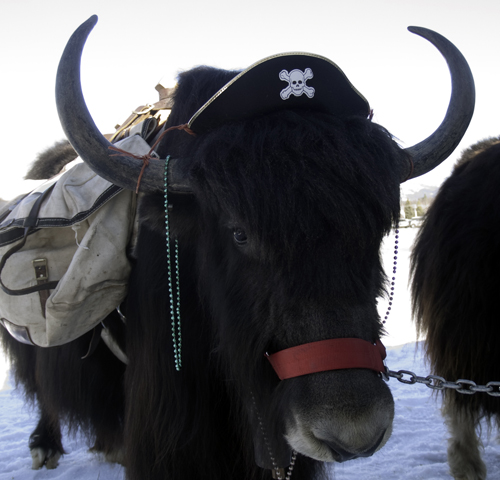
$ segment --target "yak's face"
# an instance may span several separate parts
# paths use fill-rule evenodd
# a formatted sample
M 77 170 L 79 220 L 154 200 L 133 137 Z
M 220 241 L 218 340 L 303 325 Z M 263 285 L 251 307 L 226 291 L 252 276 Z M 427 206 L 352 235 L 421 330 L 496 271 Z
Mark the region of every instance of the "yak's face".
M 399 210 L 398 150 L 386 134 L 365 120 L 328 124 L 329 132 L 321 121 L 315 123 L 293 113 L 280 117 L 280 123 L 271 117 L 229 129 L 223 137 L 208 138 L 196 145 L 197 157 L 192 161 L 191 172 L 194 195 L 189 213 L 174 208 L 171 224 L 176 225 L 180 244 L 192 240 L 197 259 L 200 293 L 212 316 L 215 350 L 224 368 L 223 374 L 248 407 L 264 419 L 277 450 L 283 438 L 298 452 L 323 461 L 342 461 L 359 456 L 371 455 L 390 435 L 394 403 L 388 388 L 375 372 L 358 369 L 317 373 L 280 382 L 264 355 L 294 346 L 325 339 L 354 337 L 374 343 L 380 337 L 382 329 L 375 302 L 383 288 L 383 275 L 379 255 L 380 244 Z M 371 149 L 381 151 L 382 145 L 391 149 L 385 156 L 370 153 Z M 359 133 L 361 146 L 356 151 L 355 142 Z

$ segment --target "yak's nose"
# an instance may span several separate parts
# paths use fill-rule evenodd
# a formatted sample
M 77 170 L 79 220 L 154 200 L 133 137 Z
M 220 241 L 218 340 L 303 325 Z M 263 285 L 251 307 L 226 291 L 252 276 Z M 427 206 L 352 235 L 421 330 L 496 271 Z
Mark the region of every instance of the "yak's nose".
M 374 444 L 365 450 L 360 451 L 356 452 L 349 451 L 333 440 L 323 440 L 324 443 L 329 447 L 333 454 L 334 458 L 336 462 L 340 463 L 357 458 L 362 457 L 368 457 L 372 455 L 376 451 L 383 440 L 386 430 L 382 434 Z

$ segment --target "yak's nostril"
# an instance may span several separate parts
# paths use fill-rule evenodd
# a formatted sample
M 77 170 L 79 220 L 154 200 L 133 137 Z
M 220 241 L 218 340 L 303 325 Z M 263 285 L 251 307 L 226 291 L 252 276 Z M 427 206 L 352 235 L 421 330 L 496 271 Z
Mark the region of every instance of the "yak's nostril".
M 321 440 L 329 447 L 333 454 L 336 462 L 340 463 L 360 457 L 368 457 L 374 454 L 379 446 L 382 442 L 386 431 L 384 431 L 377 441 L 371 446 L 365 450 L 356 452 L 351 452 L 347 450 L 334 441 L 332 440 Z
M 375 444 L 370 448 L 358 455 L 358 456 L 363 457 L 368 457 L 372 455 L 375 453 L 382 442 L 384 438 L 386 431 L 385 429 L 384 431 Z
M 333 454 L 334 458 L 336 462 L 341 463 L 352 459 L 357 458 L 357 454 L 350 452 L 346 450 L 336 443 L 332 441 L 327 441 L 323 440 L 324 443 L 329 447 Z

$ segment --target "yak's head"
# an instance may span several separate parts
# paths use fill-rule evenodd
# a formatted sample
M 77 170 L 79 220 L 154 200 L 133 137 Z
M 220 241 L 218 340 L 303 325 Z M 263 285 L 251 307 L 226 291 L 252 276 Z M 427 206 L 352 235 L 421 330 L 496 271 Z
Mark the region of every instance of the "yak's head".
M 156 151 L 161 158 L 171 155 L 168 174 L 172 232 L 181 245 L 191 246 L 196 265 L 201 300 L 209 307 L 219 365 L 230 388 L 241 398 L 252 427 L 258 463 L 269 468 L 285 462 L 290 448 L 320 461 L 342 461 L 374 453 L 389 438 L 395 406 L 389 390 L 378 372 L 363 368 L 320 371 L 280 381 L 265 356 L 301 345 L 328 339 L 356 338 L 371 346 L 380 340 L 383 330 L 376 307 L 385 281 L 379 255 L 381 241 L 399 217 L 399 183 L 423 174 L 444 160 L 456 147 L 470 120 L 474 102 L 473 81 L 464 58 L 446 39 L 426 29 L 415 30 L 444 52 L 452 73 L 453 93 L 445 122 L 430 138 L 410 149 L 402 150 L 384 129 L 367 119 L 367 114 L 333 114 L 323 109 L 284 108 L 198 126 L 197 122 L 213 105 L 237 73 L 199 67 L 181 76 L 167 127 L 185 123 L 193 114 L 196 120 L 189 125 L 198 135 L 193 137 L 182 131 L 169 131 Z M 92 18 L 78 29 L 68 44 L 58 72 L 58 108 L 67 135 L 77 152 L 103 177 L 128 189 L 134 189 L 142 162 L 129 157 L 108 157 L 108 143 L 97 131 L 87 111 L 79 85 L 79 58 L 86 38 L 96 21 Z M 141 188 L 150 193 L 144 203 L 143 221 L 152 229 L 163 230 L 164 161 L 151 161 L 141 180 Z
M 184 229 L 179 237 L 179 243 L 195 241 L 202 294 L 211 308 L 218 352 L 226 369 L 226 377 L 232 379 L 251 411 L 255 408 L 256 434 L 260 435 L 257 412 L 264 421 L 268 435 L 274 439 L 284 435 L 292 448 L 315 459 L 330 461 L 369 455 L 389 436 L 393 413 L 393 403 L 389 390 L 376 371 L 362 369 L 333 371 L 301 376 L 280 382 L 264 356 L 300 345 L 327 339 L 358 338 L 373 344 L 381 337 L 382 327 L 376 308 L 376 299 L 382 292 L 384 278 L 379 257 L 380 243 L 399 215 L 399 178 L 405 155 L 384 130 L 364 118 L 336 119 L 315 113 L 288 111 L 228 125 L 191 140 L 193 148 L 189 163 L 190 183 L 195 200 L 195 211 L 175 212 L 175 200 L 172 225 L 183 223 Z

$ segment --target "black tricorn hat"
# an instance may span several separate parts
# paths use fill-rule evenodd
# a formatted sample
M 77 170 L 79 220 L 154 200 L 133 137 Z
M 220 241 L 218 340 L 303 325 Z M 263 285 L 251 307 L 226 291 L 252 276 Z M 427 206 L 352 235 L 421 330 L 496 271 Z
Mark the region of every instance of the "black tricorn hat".
M 339 67 L 328 59 L 318 55 L 299 52 L 293 52 L 274 55 L 257 62 L 239 74 L 216 93 L 193 116 L 187 125 L 195 133 L 204 133 L 225 123 L 253 117 L 288 108 L 298 108 L 327 113 L 342 117 L 355 115 L 367 117 L 371 111 L 368 102 L 353 86 Z

